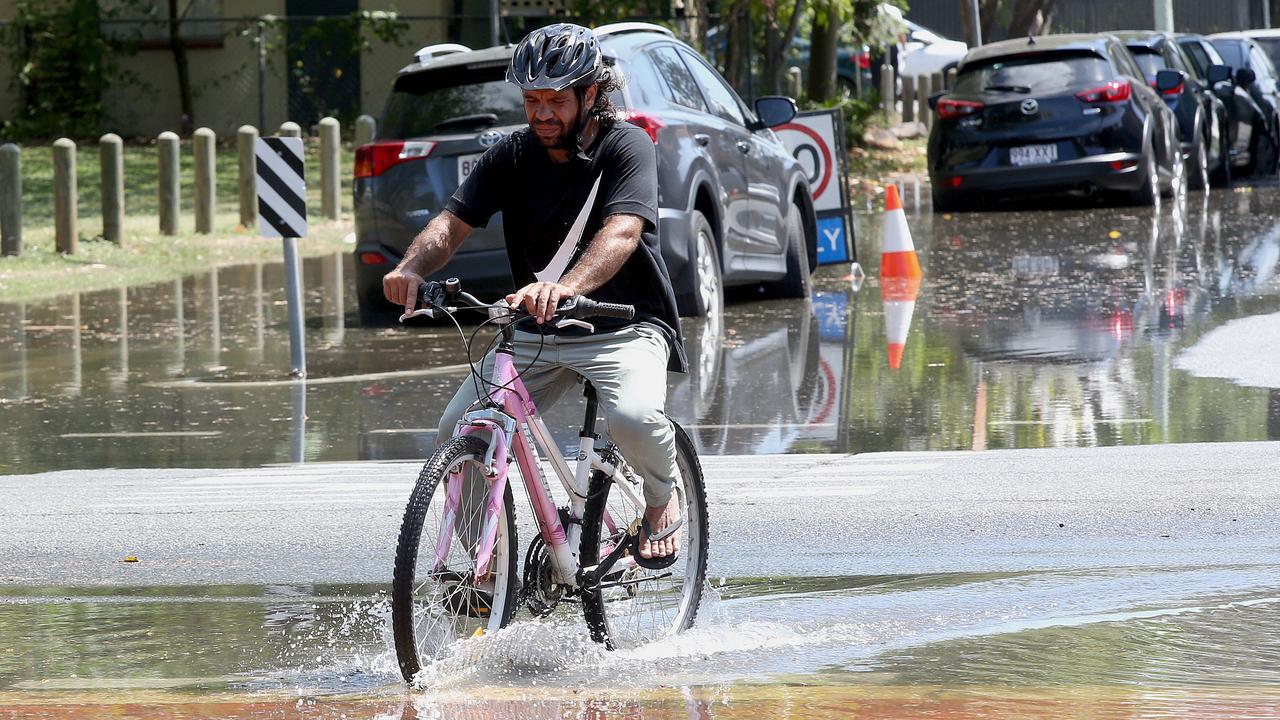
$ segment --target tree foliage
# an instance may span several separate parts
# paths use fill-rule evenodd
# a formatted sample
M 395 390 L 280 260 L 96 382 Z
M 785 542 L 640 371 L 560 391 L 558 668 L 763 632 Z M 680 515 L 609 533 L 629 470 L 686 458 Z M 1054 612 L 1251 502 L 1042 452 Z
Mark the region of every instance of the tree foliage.
M 1007 37 L 1022 37 L 1033 35 L 1045 34 L 1051 31 L 1052 20 L 1057 7 L 1057 0 L 978 0 L 981 30 L 984 42 L 990 42 L 998 28 L 1004 30 Z M 966 27 L 967 41 L 973 44 L 972 21 L 972 10 L 973 0 L 957 0 L 960 5 L 962 24 Z

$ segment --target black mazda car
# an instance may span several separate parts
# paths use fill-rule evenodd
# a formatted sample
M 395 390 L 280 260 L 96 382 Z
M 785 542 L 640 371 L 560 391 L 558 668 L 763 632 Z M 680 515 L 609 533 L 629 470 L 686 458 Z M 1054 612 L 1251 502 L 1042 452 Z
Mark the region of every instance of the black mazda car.
M 1149 86 L 1144 73 L 1116 36 L 1072 34 L 997 42 L 970 51 L 960 63 L 954 89 L 929 99 L 938 117 L 929 136 L 928 159 L 935 210 L 962 209 L 1014 194 L 1105 192 L 1124 202 L 1151 205 L 1162 192 L 1172 193 L 1182 182 L 1186 171 L 1177 135 L 1177 121 L 1159 93 L 1181 82 L 1177 73 L 1160 72 L 1156 89 Z

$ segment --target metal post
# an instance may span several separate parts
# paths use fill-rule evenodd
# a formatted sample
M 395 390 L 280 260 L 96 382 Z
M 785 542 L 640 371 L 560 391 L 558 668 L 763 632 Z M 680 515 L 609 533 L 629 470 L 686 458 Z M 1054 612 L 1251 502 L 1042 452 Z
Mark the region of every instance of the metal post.
M 108 133 L 100 138 L 101 195 L 103 228 L 103 239 L 121 246 L 124 212 L 124 189 L 123 148 L 122 139 L 114 133 Z
M 21 179 L 21 166 L 20 147 L 11 143 L 6 143 L 0 150 L 0 255 L 13 256 L 20 255 L 22 243 Z
M 161 235 L 177 235 L 179 211 L 179 138 L 175 133 L 167 131 L 158 135 L 158 154 L 159 170 L 158 174 L 159 230 Z
M 78 246 L 77 213 L 78 196 L 77 192 L 76 145 L 71 139 L 61 138 L 53 143 L 54 196 L 55 216 L 55 239 L 56 251 L 61 254 L 75 254 Z
M 288 303 L 291 367 L 290 375 L 301 379 L 306 376 L 305 343 L 304 335 L 300 263 L 297 252 L 297 238 L 284 237 L 283 244 L 286 299 Z
M 265 75 L 266 53 L 264 42 L 264 22 L 260 19 L 257 24 L 257 34 L 256 38 L 257 52 L 257 78 L 258 100 L 258 128 L 266 128 L 265 113 Z
M 306 381 L 301 379 L 292 383 L 291 392 L 292 418 L 292 430 L 290 459 L 292 463 L 299 464 L 304 461 L 305 451 L 306 399 Z
M 1154 0 L 1154 29 L 1158 32 L 1174 32 L 1174 17 L 1172 4 L 1172 0 Z M 1270 1 L 1264 0 L 1264 4 Z
M 118 289 L 117 312 L 119 319 L 119 379 L 122 384 L 127 382 L 130 369 L 129 358 L 129 330 L 128 307 L 128 287 L 122 287 Z
M 252 126 L 244 125 L 237 130 L 239 212 L 240 224 L 247 232 L 256 232 L 258 224 L 255 142 L 258 137 L 258 130 Z
M 212 233 L 215 213 L 215 164 L 216 134 L 206 126 L 195 130 L 193 138 L 196 202 L 195 207 L 195 232 L 205 234 Z
M 974 48 L 983 45 L 981 25 L 981 19 L 979 5 L 979 0 L 971 0 L 971 15 L 973 19 L 974 43 Z

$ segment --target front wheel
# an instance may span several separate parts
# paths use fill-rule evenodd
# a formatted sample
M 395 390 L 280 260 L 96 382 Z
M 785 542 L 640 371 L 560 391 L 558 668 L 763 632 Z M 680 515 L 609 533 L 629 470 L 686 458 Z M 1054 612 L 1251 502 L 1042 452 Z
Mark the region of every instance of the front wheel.
M 772 298 L 793 299 L 809 298 L 812 290 L 812 274 L 806 240 L 803 213 L 799 205 L 793 203 L 790 207 L 786 220 L 785 275 L 778 280 L 764 283 L 765 296 Z
M 487 632 L 495 632 L 509 622 L 516 609 L 517 540 L 510 485 L 506 487 L 495 530 L 496 536 L 487 579 L 475 580 L 475 559 L 483 529 L 485 500 L 490 487 L 479 471 L 485 459 L 486 443 L 471 435 L 451 439 L 424 465 L 406 508 L 398 541 L 392 588 L 392 627 L 398 663 L 404 680 L 411 684 L 423 666 L 443 657 L 456 642 Z
M 665 569 L 651 570 L 640 567 L 625 555 L 602 580 L 599 588 L 583 592 L 582 601 L 584 616 L 592 638 L 610 649 L 633 647 L 691 628 L 696 617 L 705 580 L 707 554 L 709 542 L 706 498 L 700 462 L 691 440 L 681 427 L 672 420 L 676 440 L 677 480 L 685 501 L 682 512 L 685 519 L 675 564 Z M 644 502 L 641 487 L 621 478 L 614 480 L 597 471 L 592 478 L 584 514 L 580 558 L 583 567 L 593 566 L 625 536 L 631 523 L 644 512 Z

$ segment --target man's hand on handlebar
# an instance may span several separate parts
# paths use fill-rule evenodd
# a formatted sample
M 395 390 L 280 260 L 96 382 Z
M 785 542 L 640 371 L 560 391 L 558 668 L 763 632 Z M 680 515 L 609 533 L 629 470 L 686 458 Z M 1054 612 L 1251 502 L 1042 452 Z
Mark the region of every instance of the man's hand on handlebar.
M 405 315 L 412 314 L 418 303 L 419 288 L 424 282 L 423 277 L 416 273 L 398 268 L 383 277 L 384 294 L 388 301 L 403 306 Z
M 558 283 L 548 282 L 536 282 L 527 285 L 515 293 L 508 295 L 506 300 L 510 306 L 514 308 L 523 304 L 528 313 L 540 324 L 550 321 L 555 314 L 561 301 L 574 297 L 578 294 L 576 290 L 569 286 Z

